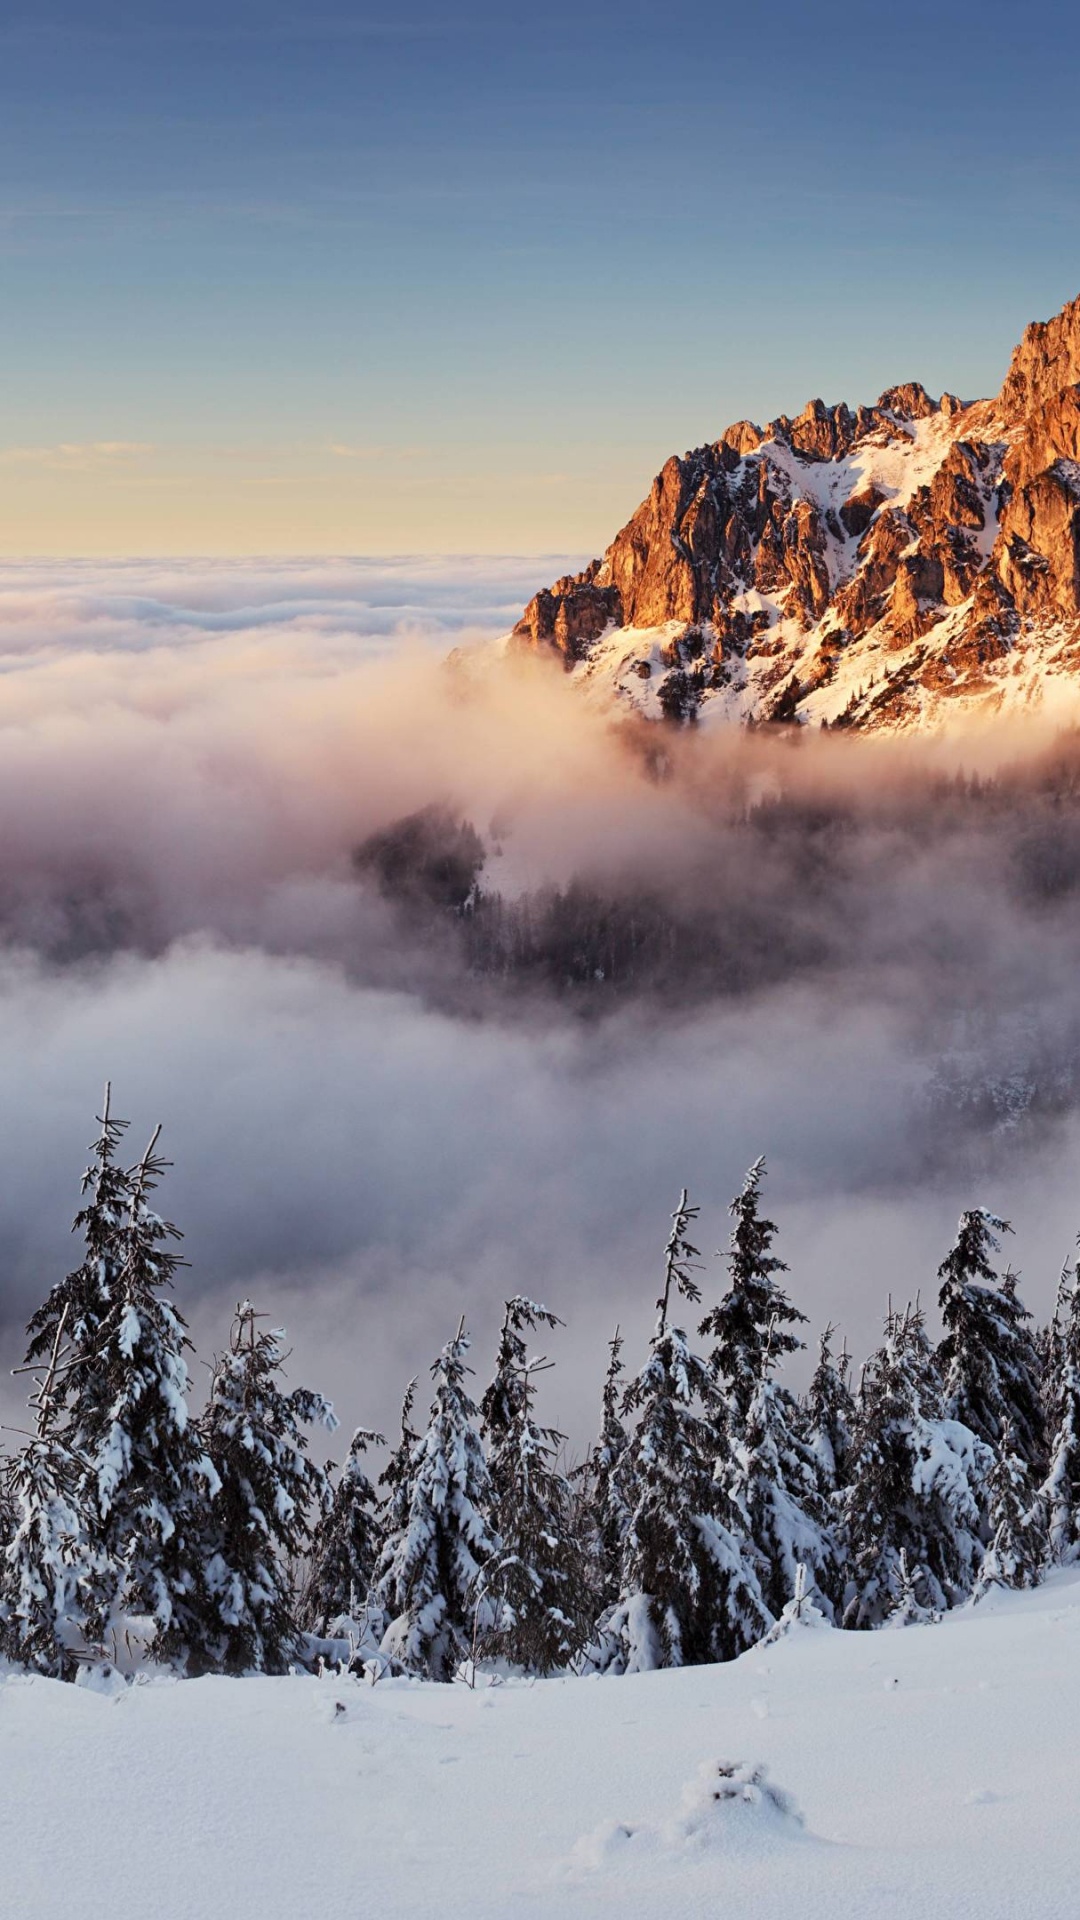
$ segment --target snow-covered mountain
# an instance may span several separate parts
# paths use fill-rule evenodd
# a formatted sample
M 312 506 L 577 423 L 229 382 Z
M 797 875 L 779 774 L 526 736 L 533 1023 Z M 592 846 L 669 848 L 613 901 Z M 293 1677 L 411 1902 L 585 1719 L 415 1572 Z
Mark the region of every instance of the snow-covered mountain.
M 1049 321 L 1028 326 L 997 398 L 966 403 L 947 393 L 935 402 L 917 381 L 889 389 L 869 408 L 811 401 L 795 419 L 783 415 L 764 428 L 740 420 L 713 443 L 668 460 L 644 501 L 599 561 L 534 596 L 513 632 L 512 647 L 558 651 L 574 675 L 597 694 L 647 717 L 799 719 L 866 730 L 900 731 L 939 726 L 963 713 L 1023 710 L 1075 696 L 1080 680 L 1080 296 Z

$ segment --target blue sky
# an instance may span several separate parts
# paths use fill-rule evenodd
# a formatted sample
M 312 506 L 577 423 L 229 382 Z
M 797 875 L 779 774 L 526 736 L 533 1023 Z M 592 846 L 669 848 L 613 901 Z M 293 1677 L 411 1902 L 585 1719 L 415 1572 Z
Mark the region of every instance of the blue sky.
M 0 348 L 8 375 L 0 449 L 0 543 L 9 551 L 594 549 L 627 514 L 666 453 L 714 435 L 732 418 L 796 409 L 812 394 L 860 400 L 907 376 L 972 394 L 996 387 L 1021 326 L 1080 291 L 1080 13 L 1053 3 L 1023 19 L 1006 5 L 744 5 L 588 0 L 532 8 L 475 4 L 111 4 L 13 0 L 0 19 Z

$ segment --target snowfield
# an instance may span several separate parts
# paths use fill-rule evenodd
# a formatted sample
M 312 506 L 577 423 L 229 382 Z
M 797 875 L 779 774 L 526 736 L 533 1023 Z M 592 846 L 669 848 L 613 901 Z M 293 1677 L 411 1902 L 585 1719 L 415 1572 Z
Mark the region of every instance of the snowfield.
M 996 1594 L 933 1625 L 864 1633 L 802 1628 L 727 1665 L 635 1676 L 467 1686 L 332 1678 L 152 1680 L 103 1692 L 8 1672 L 0 1682 L 0 1907 L 11 1920 L 113 1920 L 126 1913 L 166 1920 L 496 1920 L 616 1914 L 620 1920 L 868 1920 L 1074 1920 L 1080 1904 L 1080 1571 L 1066 1570 L 1031 1594 Z M 761 1764 L 798 1811 L 787 1811 L 749 1778 Z M 715 1772 L 718 1762 L 745 1763 L 734 1780 Z

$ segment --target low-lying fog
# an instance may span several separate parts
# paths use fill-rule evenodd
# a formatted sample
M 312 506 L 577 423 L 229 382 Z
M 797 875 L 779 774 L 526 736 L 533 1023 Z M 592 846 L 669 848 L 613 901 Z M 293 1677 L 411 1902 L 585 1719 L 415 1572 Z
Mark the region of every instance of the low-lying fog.
M 174 1163 L 161 1203 L 187 1236 L 182 1299 L 207 1357 L 246 1293 L 290 1326 L 293 1376 L 332 1392 L 344 1420 L 393 1427 L 401 1391 L 466 1312 L 482 1376 L 505 1294 L 526 1289 L 563 1315 L 545 1409 L 580 1443 L 591 1429 L 611 1324 L 623 1321 L 630 1363 L 649 1323 L 668 1216 L 684 1182 L 702 1208 L 700 1243 L 708 1255 L 726 1239 L 725 1204 L 760 1151 L 794 1297 L 814 1322 L 838 1319 L 857 1355 L 874 1343 L 887 1296 L 934 1298 L 934 1273 L 961 1207 L 983 1203 L 1015 1220 L 1010 1252 L 1031 1304 L 1043 1313 L 1080 1221 L 1077 1163 L 1080 1050 L 1080 789 L 1072 751 L 1041 735 L 908 748 L 828 738 L 680 737 L 660 768 L 653 742 L 620 737 L 554 670 L 446 666 L 449 649 L 499 634 L 561 561 L 3 565 L 0 569 L 0 1009 L 4 1157 L 0 1196 L 0 1359 L 21 1359 L 21 1323 L 74 1255 L 68 1230 L 106 1076 L 137 1148 L 159 1118 Z M 489 853 L 475 914 L 399 891 L 354 851 L 400 819 L 436 803 L 473 824 Z M 723 1285 L 720 1263 L 699 1276 L 707 1294 Z M 619 946 L 619 967 L 591 964 Z

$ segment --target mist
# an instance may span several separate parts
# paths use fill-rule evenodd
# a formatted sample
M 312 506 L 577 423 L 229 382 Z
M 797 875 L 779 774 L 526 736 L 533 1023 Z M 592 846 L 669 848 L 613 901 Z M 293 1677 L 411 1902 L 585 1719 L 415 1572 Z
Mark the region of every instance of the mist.
M 973 735 L 947 746 L 715 735 L 658 739 L 613 726 L 552 667 L 503 661 L 489 647 L 556 562 L 6 564 L 0 571 L 0 989 L 5 1157 L 0 1202 L 0 1361 L 18 1362 L 24 1319 L 74 1257 L 68 1229 L 106 1077 L 135 1155 L 159 1119 L 172 1166 L 160 1203 L 186 1234 L 182 1298 L 202 1357 L 224 1342 L 233 1305 L 247 1294 L 291 1330 L 291 1376 L 331 1392 L 344 1421 L 393 1429 L 401 1390 L 466 1314 L 482 1378 L 507 1293 L 542 1297 L 569 1325 L 551 1337 L 547 1411 L 580 1446 L 593 1424 L 607 1337 L 620 1320 L 632 1355 L 648 1331 L 668 1217 L 684 1183 L 699 1206 L 705 1296 L 722 1287 L 726 1204 L 761 1151 L 793 1296 L 813 1326 L 838 1320 L 857 1356 L 874 1344 L 887 1297 L 933 1299 L 935 1274 L 961 1207 L 984 1203 L 1016 1224 L 1008 1249 L 1030 1304 L 1044 1314 L 1080 1221 L 1075 1172 L 1080 1095 L 1080 834 L 1070 747 L 1042 732 Z M 403 900 L 355 864 L 359 845 L 433 804 L 472 824 L 486 852 L 479 887 L 534 926 L 577 885 L 617 910 L 646 902 L 664 936 L 641 978 L 478 959 L 477 919 Z M 18 1402 L 17 1385 L 0 1387 L 5 1419 Z

